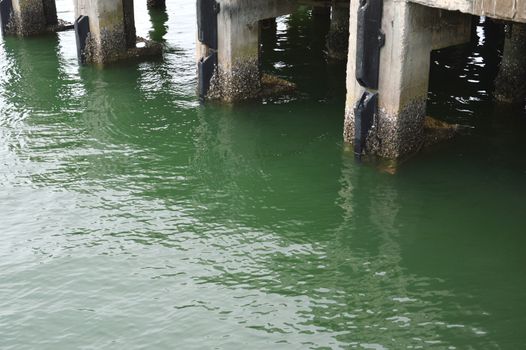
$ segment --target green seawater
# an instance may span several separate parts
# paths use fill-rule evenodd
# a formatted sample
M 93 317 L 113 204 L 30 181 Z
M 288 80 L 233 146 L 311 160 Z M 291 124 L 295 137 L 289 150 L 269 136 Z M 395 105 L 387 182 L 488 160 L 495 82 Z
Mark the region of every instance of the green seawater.
M 490 96 L 500 47 L 489 39 L 485 23 L 478 27 L 472 44 L 433 53 L 428 112 L 435 117 L 464 125 L 458 138 L 424 151 L 392 170 L 356 162 L 342 141 L 345 92 L 345 65 L 328 62 L 323 51 L 328 22 L 312 18 L 307 9 L 278 20 L 277 28 L 262 31 L 262 69 L 295 82 L 298 93 L 232 107 L 211 104 L 201 105 L 195 95 L 195 1 L 169 0 L 167 13 L 146 10 L 145 1 L 135 2 L 138 35 L 164 41 L 165 57 L 156 61 L 118 63 L 102 70 L 77 65 L 74 32 L 24 39 L 0 38 L 0 349 L 526 349 L 526 114 L 523 108 L 496 104 Z M 59 16 L 72 21 L 72 3 L 58 0 Z

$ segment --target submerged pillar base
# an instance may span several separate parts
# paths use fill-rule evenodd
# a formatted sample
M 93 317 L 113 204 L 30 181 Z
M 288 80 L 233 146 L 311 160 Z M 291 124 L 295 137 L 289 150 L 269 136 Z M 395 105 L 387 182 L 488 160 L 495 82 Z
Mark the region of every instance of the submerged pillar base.
M 219 67 L 214 74 L 212 78 L 207 98 L 211 100 L 220 100 L 226 102 L 233 102 L 257 98 L 260 94 L 261 90 L 261 78 L 257 59 L 249 59 L 245 60 L 237 60 L 233 62 L 231 70 L 224 70 Z
M 526 24 L 518 23 L 510 24 L 511 33 L 505 40 L 503 56 L 498 75 L 495 82 L 495 88 L 494 97 L 499 101 L 507 103 L 524 103 L 526 96 Z
M 49 5 L 49 1 L 35 0 L 12 0 L 12 11 L 8 22 L 5 28 L 5 34 L 9 35 L 28 36 L 47 32 L 48 18 L 49 17 L 53 20 L 54 16 L 56 19 L 56 9 L 53 17 L 52 9 L 53 8 L 47 8 L 48 12 L 47 15 L 44 3 Z

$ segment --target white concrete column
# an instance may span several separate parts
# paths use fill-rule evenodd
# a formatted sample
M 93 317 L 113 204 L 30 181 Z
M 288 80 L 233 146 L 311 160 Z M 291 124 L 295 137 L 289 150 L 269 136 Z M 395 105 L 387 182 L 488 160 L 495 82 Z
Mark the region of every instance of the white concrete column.
M 432 49 L 449 46 L 469 41 L 471 17 L 398 0 L 384 0 L 382 30 L 385 34 L 385 46 L 381 49 L 379 82 L 378 91 L 378 114 L 367 138 L 365 152 L 387 158 L 396 159 L 416 151 L 421 147 L 424 139 L 424 121 L 428 89 L 430 65 L 430 53 Z M 365 90 L 356 80 L 356 52 L 358 1 L 351 1 L 349 49 L 347 76 L 347 98 L 344 135 L 345 142 L 352 143 L 354 139 L 354 108 Z
M 80 15 L 89 16 L 90 33 L 86 47 L 86 61 L 92 63 L 103 63 L 117 59 L 126 53 L 126 36 L 123 0 L 76 0 L 75 5 L 75 15 L 77 19 Z
M 47 22 L 46 15 L 44 8 L 44 2 L 41 0 L 12 0 L 13 10 L 8 24 L 7 25 L 6 34 L 24 36 L 38 34 L 46 31 Z
M 212 99 L 218 99 L 228 102 L 232 102 L 257 97 L 261 88 L 259 66 L 259 19 L 251 17 L 251 7 L 242 7 L 240 1 L 236 0 L 221 1 L 221 9 L 218 15 L 218 64 L 217 71 L 212 80 L 208 97 Z
M 497 78 L 495 84 L 496 86 L 494 95 L 497 100 L 508 103 L 524 103 L 526 96 L 526 24 L 518 23 L 510 24 L 510 32 L 506 37 L 502 60 Z
M 296 8 L 297 4 L 295 0 L 219 0 L 220 10 L 217 16 L 218 24 L 218 42 L 217 53 L 218 57 L 217 68 L 212 78 L 207 98 L 230 102 L 234 102 L 258 97 L 261 90 L 261 79 L 259 69 L 259 31 L 260 21 L 290 13 Z M 205 45 L 198 44 L 197 51 L 198 60 L 209 52 Z

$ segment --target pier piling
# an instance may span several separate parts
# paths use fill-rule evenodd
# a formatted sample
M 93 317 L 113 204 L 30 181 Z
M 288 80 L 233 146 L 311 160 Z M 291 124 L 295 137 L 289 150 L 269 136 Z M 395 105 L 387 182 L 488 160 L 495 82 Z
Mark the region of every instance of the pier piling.
M 509 23 L 505 40 L 503 55 L 495 85 L 495 91 L 494 95 L 496 99 L 502 102 L 513 103 L 524 103 L 526 96 L 526 24 L 520 23 Z
M 384 0 L 381 31 L 385 36 L 385 45 L 381 48 L 378 72 L 378 87 L 374 78 L 368 79 L 374 83 L 357 80 L 357 67 L 363 70 L 363 64 L 370 64 L 371 56 L 361 56 L 357 51 L 357 39 L 359 32 L 358 15 L 360 7 L 370 6 L 371 2 L 351 1 L 349 50 L 347 76 L 347 101 L 344 134 L 345 141 L 352 144 L 356 138 L 355 127 L 356 108 L 365 93 L 378 93 L 378 106 L 372 127 L 363 141 L 365 147 L 357 147 L 364 152 L 387 158 L 400 158 L 419 149 L 423 142 L 424 124 L 429 78 L 431 50 L 454 45 L 469 41 L 471 30 L 471 16 L 455 12 L 445 11 L 404 1 Z M 365 37 L 380 40 L 380 34 L 366 34 Z

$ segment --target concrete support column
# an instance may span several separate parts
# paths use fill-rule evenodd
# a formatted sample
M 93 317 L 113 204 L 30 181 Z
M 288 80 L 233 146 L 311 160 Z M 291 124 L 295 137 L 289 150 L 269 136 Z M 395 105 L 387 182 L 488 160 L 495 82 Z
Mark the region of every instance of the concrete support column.
M 379 97 L 378 102 L 378 112 L 366 140 L 365 153 L 378 155 L 382 157 L 396 159 L 418 150 L 424 142 L 424 122 L 428 89 L 431 50 L 459 44 L 470 40 L 471 26 L 471 16 L 453 12 L 443 11 L 403 1 L 385 0 L 383 9 L 382 30 L 385 34 L 385 44 L 380 53 L 379 84 L 377 92 Z M 365 90 L 356 80 L 356 71 L 357 59 L 356 55 L 357 23 L 359 1 L 351 1 L 349 49 L 347 76 L 347 98 L 344 137 L 345 141 L 350 143 L 354 142 L 355 107 Z
M 205 97 L 209 99 L 221 100 L 227 102 L 234 102 L 259 97 L 261 92 L 261 75 L 259 69 L 259 53 L 260 21 L 290 13 L 296 8 L 297 4 L 295 0 L 219 0 L 219 12 L 217 16 L 217 50 L 212 50 L 203 43 L 197 43 L 197 57 L 198 61 L 202 58 L 207 57 L 213 52 L 217 52 L 217 65 L 210 81 L 210 87 Z
M 524 103 L 526 96 L 526 24 L 520 23 L 509 24 L 509 31 L 505 40 L 503 55 L 498 75 L 495 84 L 496 86 L 494 95 L 497 100 L 508 103 Z
M 6 34 L 11 35 L 27 36 L 41 33 L 46 31 L 48 24 L 56 24 L 56 10 L 54 0 L 12 0 L 12 13 L 6 29 Z
M 89 17 L 90 32 L 85 49 L 86 62 L 91 63 L 104 63 L 122 58 L 126 53 L 127 47 L 132 43 L 132 33 L 136 30 L 128 28 L 126 24 L 130 25 L 133 24 L 133 1 L 127 0 L 75 0 L 75 14 L 77 18 L 82 15 Z
M 166 0 L 147 0 L 147 6 L 150 8 L 166 9 Z
M 348 4 L 334 0 L 332 1 L 330 30 L 327 39 L 328 57 L 339 60 L 346 60 L 348 53 L 349 25 L 349 9 Z
M 125 31 L 126 39 L 126 48 L 132 48 L 136 46 L 137 39 L 136 32 L 134 14 L 134 0 L 123 0 L 124 22 Z
M 218 16 L 218 65 L 216 73 L 212 79 L 209 97 L 213 99 L 219 99 L 228 102 L 233 102 L 257 97 L 261 88 L 261 84 L 259 68 L 259 20 L 250 20 L 243 14 L 251 8 L 242 8 L 238 5 L 238 1 L 230 1 L 231 7 L 222 6 L 221 11 Z

